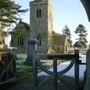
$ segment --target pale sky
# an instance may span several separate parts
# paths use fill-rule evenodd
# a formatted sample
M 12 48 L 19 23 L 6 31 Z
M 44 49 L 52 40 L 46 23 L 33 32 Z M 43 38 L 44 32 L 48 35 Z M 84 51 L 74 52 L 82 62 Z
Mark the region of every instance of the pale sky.
M 63 28 L 64 28 L 65 25 L 69 25 L 68 26 L 71 32 L 73 41 L 75 42 L 76 36 L 74 32 L 76 28 L 79 24 L 83 24 L 86 28 L 87 32 L 88 30 L 88 34 L 87 38 L 89 43 L 90 43 L 90 29 L 89 31 L 90 27 L 90 22 L 89 22 L 84 8 L 81 2 L 79 1 L 81 0 L 49 0 L 53 3 L 54 9 L 53 16 L 54 30 L 59 33 L 61 33 Z M 30 14 L 28 13 L 30 13 L 29 4 L 30 1 L 34 1 L 32 0 L 16 0 L 14 1 L 22 6 L 22 8 L 28 8 L 29 10 L 29 12 L 28 12 L 25 14 L 21 15 L 21 17 L 23 20 L 24 21 L 28 23 L 30 22 Z

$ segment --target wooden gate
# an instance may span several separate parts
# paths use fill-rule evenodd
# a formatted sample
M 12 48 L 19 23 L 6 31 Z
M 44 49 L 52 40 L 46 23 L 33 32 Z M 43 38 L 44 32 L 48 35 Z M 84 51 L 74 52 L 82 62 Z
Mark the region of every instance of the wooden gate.
M 15 56 L 10 53 L 0 53 L 0 86 L 7 83 L 14 81 L 15 81 L 16 65 L 16 63 Z
M 60 79 L 60 81 L 66 83 L 62 80 L 63 79 L 59 77 L 71 69 L 74 64 L 75 64 L 75 90 L 79 90 L 79 62 L 80 64 L 79 56 L 79 52 L 77 51 L 75 51 L 75 54 L 56 54 L 58 53 L 50 54 L 45 54 L 37 53 L 33 53 L 33 70 L 34 82 L 34 86 L 35 90 L 40 90 L 38 89 L 43 83 L 47 80 L 45 80 L 40 83 L 38 83 L 38 74 L 37 76 L 38 72 L 38 67 L 43 71 L 50 75 L 52 78 L 53 76 L 53 80 L 54 86 L 53 85 L 54 90 L 57 90 L 57 79 Z M 68 66 L 68 67 L 63 70 L 59 72 L 57 72 L 57 61 L 59 60 L 63 60 L 61 59 L 66 60 L 71 60 L 71 62 Z M 45 59 L 44 60 L 50 59 L 48 60 L 53 60 L 53 71 L 48 71 L 50 70 L 46 69 L 46 67 L 44 67 L 40 61 L 41 60 Z
M 34 46 L 33 50 L 32 54 L 33 52 L 33 78 L 34 90 L 40 90 L 40 87 L 48 80 L 46 79 L 44 80 L 40 82 L 40 80 L 38 83 L 38 70 L 40 69 L 49 75 L 50 75 L 53 81 L 53 85 L 52 86 L 54 90 L 58 90 L 58 79 L 60 79 L 60 81 L 67 85 L 69 84 L 67 83 L 63 80 L 61 76 L 67 72 L 71 69 L 74 64 L 75 66 L 74 72 L 75 80 L 75 86 L 74 90 L 80 90 L 79 85 L 79 64 L 83 64 L 79 59 L 79 51 L 77 50 L 75 50 L 74 54 L 67 54 L 53 53 L 48 54 L 50 53 L 38 53 L 36 48 L 37 46 L 36 44 L 38 43 L 34 41 L 36 40 L 33 41 L 33 48 Z M 71 61 L 69 65 L 63 70 L 59 72 L 57 70 L 57 65 L 58 67 L 57 62 L 58 60 L 62 60 L 66 61 L 70 60 Z M 53 67 L 53 71 L 51 71 L 44 66 L 41 61 L 42 60 L 53 60 L 53 64 L 52 69 Z M 70 86 L 69 89 L 70 90 L 72 90 Z M 43 90 L 42 88 L 41 90 Z M 46 88 L 45 90 L 47 90 Z

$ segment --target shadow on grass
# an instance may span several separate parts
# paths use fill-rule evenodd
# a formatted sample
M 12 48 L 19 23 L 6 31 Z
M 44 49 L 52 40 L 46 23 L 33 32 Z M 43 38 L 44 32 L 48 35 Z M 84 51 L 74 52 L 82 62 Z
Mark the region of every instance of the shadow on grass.
M 34 90 L 33 79 L 34 81 L 32 74 L 28 74 L 27 76 L 23 78 L 16 81 L 16 83 L 12 84 L 11 85 L 7 87 L 8 88 L 4 90 Z M 57 88 L 58 86 L 58 90 L 74 90 L 75 89 L 74 78 L 69 77 L 65 76 L 60 77 L 63 79 L 61 80 L 58 79 L 57 83 L 58 82 Z M 39 90 L 54 90 L 54 87 L 53 78 L 52 78 L 49 76 L 40 76 L 38 79 L 38 84 L 40 84 L 40 82 L 46 79 L 48 79 L 38 88 L 36 89 Z M 65 83 L 61 81 L 64 80 L 65 82 Z
M 60 76 L 62 77 L 58 78 L 57 82 L 57 86 L 58 90 L 74 90 L 75 88 L 75 82 L 74 78 L 65 76 Z M 36 89 L 39 90 L 55 90 L 54 87 L 54 81 L 52 77 L 48 76 L 43 76 L 39 77 L 38 81 L 39 85 L 42 80 L 42 85 L 38 88 Z M 43 84 L 43 82 L 44 82 L 44 83 Z
M 19 70 L 17 72 L 16 82 L 14 83 L 12 83 L 8 85 L 3 86 L 3 88 L 1 89 L 0 87 L 0 90 L 30 90 L 34 90 L 34 87 L 33 82 L 34 84 L 33 80 L 34 82 L 32 70 L 32 66 L 31 66 L 27 68 L 22 68 Z M 57 86 L 58 90 L 75 90 L 75 79 L 71 77 L 67 76 L 60 76 L 57 81 Z M 49 76 L 46 76 L 42 75 L 44 76 L 39 76 L 38 79 L 38 83 L 39 85 L 42 81 L 42 83 L 36 90 L 55 90 L 54 87 L 54 82 L 53 77 Z M 27 66 L 28 66 L 25 62 L 24 64 Z M 43 81 L 45 82 L 43 84 L 42 80 Z

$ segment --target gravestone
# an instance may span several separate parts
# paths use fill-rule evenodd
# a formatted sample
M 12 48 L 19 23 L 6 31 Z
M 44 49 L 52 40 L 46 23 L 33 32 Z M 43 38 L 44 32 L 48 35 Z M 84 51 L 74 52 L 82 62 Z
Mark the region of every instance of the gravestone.
M 33 57 L 33 53 L 37 48 L 37 43 L 38 43 L 37 39 L 33 39 L 29 41 L 28 42 L 27 55 L 27 57 L 26 62 L 30 64 L 32 64 Z

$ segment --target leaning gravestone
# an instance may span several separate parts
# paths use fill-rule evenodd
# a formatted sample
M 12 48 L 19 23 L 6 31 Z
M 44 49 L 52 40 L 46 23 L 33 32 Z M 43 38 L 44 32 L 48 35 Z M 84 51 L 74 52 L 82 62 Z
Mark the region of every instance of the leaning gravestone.
M 27 63 L 32 64 L 33 56 L 34 49 L 35 51 L 37 48 L 37 43 L 38 43 L 37 39 L 34 39 L 29 41 L 28 42 L 27 55 L 26 63 L 27 61 Z

